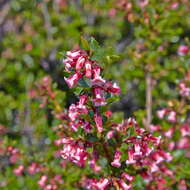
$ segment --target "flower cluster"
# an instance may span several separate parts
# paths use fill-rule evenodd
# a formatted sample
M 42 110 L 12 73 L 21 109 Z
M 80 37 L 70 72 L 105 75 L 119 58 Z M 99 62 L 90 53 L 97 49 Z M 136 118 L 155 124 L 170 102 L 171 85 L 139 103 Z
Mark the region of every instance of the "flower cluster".
M 65 159 L 66 159 L 76 164 L 81 167 L 85 165 L 85 162 L 87 159 L 88 154 L 85 149 L 86 149 L 84 144 L 82 142 L 78 141 L 68 138 L 69 139 L 63 138 L 65 139 L 61 139 L 61 144 L 65 145 L 64 146 L 63 150 L 60 152 L 62 157 Z
M 42 175 L 39 181 L 38 180 L 38 185 L 44 190 L 58 190 L 58 187 L 59 185 L 64 183 L 64 182 L 61 176 L 59 175 L 57 175 L 51 178 L 47 178 L 49 177 L 46 175 Z
M 182 82 L 179 84 L 179 87 L 180 91 L 179 92 L 181 96 L 188 97 L 190 96 L 190 87 L 188 87 L 186 83 L 184 82 L 186 81 Z
M 165 116 L 169 122 L 174 123 L 175 123 L 177 119 L 176 114 L 176 112 L 170 109 L 161 109 L 163 110 L 159 110 L 158 109 L 157 114 L 160 119 L 163 119 Z
M 166 128 L 161 127 L 163 126 L 157 126 L 157 131 L 165 137 L 165 150 L 170 150 L 171 154 L 175 155 L 174 160 L 175 163 L 175 159 L 189 159 L 190 155 L 190 150 L 189 152 L 190 144 L 190 119 L 188 113 L 189 107 L 188 98 L 190 94 L 189 87 L 189 79 L 187 74 L 187 77 L 179 83 L 178 88 L 179 95 L 179 100 L 174 100 L 169 102 L 167 107 L 157 111 L 158 118 L 162 120 L 163 124 L 165 122 L 169 122 L 169 126 Z M 179 184 L 178 185 L 178 189 L 187 189 L 187 185 L 186 181 L 182 178 L 177 181 L 176 179 L 173 179 L 173 183 Z M 170 171 L 165 169 L 164 172 L 173 175 L 171 174 L 176 175 L 178 171 L 175 168 L 172 172 Z M 175 153 L 177 152 L 181 153 L 180 154 L 176 156 Z M 179 167 L 181 167 L 179 162 Z
M 120 90 L 116 83 L 113 84 L 112 82 L 104 80 L 101 76 L 101 68 L 95 61 L 91 60 L 85 51 L 81 50 L 74 50 L 72 51 L 68 51 L 66 55 L 68 56 L 64 60 L 65 68 L 69 73 L 73 73 L 67 79 L 65 76 L 65 80 L 69 87 L 72 88 L 80 81 L 78 80 L 83 80 L 88 79 L 89 87 L 90 89 L 87 94 L 81 95 L 78 104 L 71 104 L 68 115 L 71 121 L 70 125 L 73 130 L 76 131 L 80 125 L 87 133 L 91 128 L 91 124 L 83 120 L 79 115 L 87 114 L 91 110 L 95 111 L 94 116 L 94 120 L 97 128 L 100 133 L 103 131 L 102 124 L 102 118 L 98 111 L 98 107 L 106 105 L 106 97 L 112 94 L 119 94 Z M 90 101 L 93 107 L 90 109 L 85 105 Z
M 120 90 L 116 84 L 102 78 L 101 73 L 102 69 L 96 61 L 92 60 L 86 51 L 82 50 L 74 50 L 66 52 L 66 58 L 63 62 L 65 66 L 65 70 L 70 74 L 65 80 L 70 89 L 78 86 L 82 88 L 79 95 L 79 101 L 70 105 L 68 111 L 64 112 L 63 127 L 60 126 L 59 129 L 70 131 L 69 134 L 73 133 L 80 134 L 80 137 L 73 138 L 64 132 L 60 139 L 56 140 L 55 144 L 63 147 L 59 152 L 61 157 L 72 162 L 81 167 L 89 165 L 93 172 L 98 174 L 99 178 L 90 178 L 87 176 L 81 181 L 81 185 L 88 189 L 101 190 L 105 190 L 112 186 L 127 190 L 132 188 L 131 182 L 134 180 L 135 176 L 125 172 L 125 168 L 133 167 L 136 172 L 148 181 L 155 180 L 154 173 L 158 173 L 155 175 L 159 177 L 164 170 L 171 174 L 171 173 L 163 163 L 166 161 L 171 161 L 172 157 L 169 153 L 164 152 L 160 147 L 161 137 L 156 137 L 139 127 L 137 123 L 134 119 L 130 118 L 124 121 L 119 124 L 112 121 L 112 113 L 108 110 L 109 100 L 114 95 L 120 93 Z M 107 174 L 107 177 L 101 175 L 105 168 L 106 166 L 113 173 L 112 175 Z M 105 167 L 100 164 L 103 158 L 108 161 Z M 114 174 L 115 169 L 119 171 Z M 140 168 L 147 168 L 141 171 Z

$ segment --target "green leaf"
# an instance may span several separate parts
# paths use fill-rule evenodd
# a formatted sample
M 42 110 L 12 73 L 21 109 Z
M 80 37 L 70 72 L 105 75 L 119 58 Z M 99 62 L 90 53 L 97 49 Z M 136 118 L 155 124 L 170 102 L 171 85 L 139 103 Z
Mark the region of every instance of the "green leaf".
M 119 97 L 118 96 L 114 96 L 107 99 L 108 104 L 110 104 L 114 102 L 119 100 Z
M 88 134 L 87 136 L 87 140 L 91 142 L 98 142 L 99 140 L 97 137 L 92 135 L 93 134 Z
M 100 62 L 102 62 L 105 55 L 105 51 L 102 49 L 98 49 L 92 54 L 94 55 L 90 58 L 93 60 Z
M 103 158 L 99 159 L 99 162 L 102 167 L 105 168 L 108 163 L 107 159 L 106 158 Z
M 86 79 L 85 81 L 82 77 L 79 81 L 79 85 L 84 88 L 89 88 L 90 86 L 90 84 L 88 80 Z
M 90 50 L 90 47 L 88 42 L 85 38 L 81 36 L 80 40 L 82 48 L 86 50 Z
M 80 95 L 83 90 L 84 89 L 80 87 L 76 87 L 74 90 L 74 92 L 78 97 Z
M 92 37 L 90 39 L 90 44 L 89 42 L 90 48 L 90 49 L 95 50 L 97 51 L 100 47 L 97 41 Z

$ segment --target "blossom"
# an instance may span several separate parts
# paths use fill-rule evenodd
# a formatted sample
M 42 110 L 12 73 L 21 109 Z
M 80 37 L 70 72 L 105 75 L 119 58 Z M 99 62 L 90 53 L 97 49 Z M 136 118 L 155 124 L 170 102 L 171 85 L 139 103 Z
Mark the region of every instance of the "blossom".
M 125 173 L 120 174 L 122 175 L 120 176 L 124 178 L 130 182 L 132 182 L 134 180 L 134 176 L 130 176 L 130 175 L 124 172 Z
M 83 56 L 79 57 L 79 58 L 76 63 L 76 71 L 80 71 L 82 69 L 85 62 L 85 58 Z
M 61 152 L 61 156 L 65 159 L 69 160 L 74 163 L 81 167 L 83 167 L 84 166 L 88 156 L 88 153 L 86 152 L 84 144 L 81 142 L 76 141 L 71 139 L 67 139 L 64 143 L 64 146 Z
M 116 151 L 114 157 L 114 161 L 112 162 L 111 163 L 112 166 L 119 168 L 121 165 L 120 161 L 121 157 L 121 153 L 122 154 L 120 151 Z
M 152 132 L 160 130 L 162 128 L 158 125 L 150 125 L 150 129 Z
M 136 163 L 136 161 L 134 157 L 134 152 L 136 152 L 132 149 L 130 150 L 128 150 L 128 160 L 126 160 L 126 164 L 132 164 Z
M 159 110 L 158 109 L 157 114 L 160 119 L 163 119 L 166 113 L 166 109 L 161 109 L 163 110 Z
M 168 119 L 167 117 L 168 121 L 169 121 L 173 123 L 174 122 L 176 122 L 176 112 L 174 111 L 170 111 L 168 115 Z
M 119 94 L 120 93 L 120 89 L 116 83 L 112 84 L 111 82 L 106 82 L 105 87 L 104 87 L 106 91 L 107 91 L 114 94 Z
M 92 64 L 91 66 L 92 63 L 88 60 L 85 64 L 85 74 L 87 78 L 91 78 L 92 74 Z
M 116 131 L 112 130 L 108 132 L 106 136 L 108 140 L 109 139 L 110 139 L 114 137 L 115 133 L 115 132 Z
M 119 181 L 118 179 L 118 183 L 120 187 L 124 190 L 130 190 L 132 186 L 130 185 L 132 184 L 129 185 L 125 183 L 121 178 Z
M 171 127 L 168 131 L 164 132 L 164 135 L 169 138 L 171 138 L 174 132 L 174 129 L 172 128 Z
M 190 88 L 186 86 L 186 84 L 182 82 L 179 84 L 180 92 L 179 90 L 180 95 L 185 96 L 183 97 L 187 97 L 190 96 Z
M 14 174 L 17 176 L 22 176 L 23 175 L 24 167 L 23 165 L 19 165 L 17 169 L 16 167 L 14 170 Z
M 185 45 L 180 45 L 178 49 L 178 55 L 182 56 L 186 55 L 189 51 L 189 47 Z
M 76 73 L 73 75 L 72 75 L 68 78 L 64 77 L 65 81 L 69 87 L 69 88 L 73 88 L 77 83 L 78 81 L 82 76 L 82 74 L 78 72 Z
M 109 184 L 109 180 L 105 178 L 103 179 L 101 179 L 93 186 L 97 187 L 98 190 L 105 190 L 106 188 Z
M 38 185 L 43 188 L 44 186 L 45 188 L 45 184 L 48 179 L 49 178 L 45 175 L 41 176 L 41 177 L 39 181 L 38 180 Z
M 99 172 L 102 168 L 102 167 L 98 165 L 97 164 L 95 159 L 93 159 L 89 161 L 89 163 L 90 167 L 95 171 L 93 172 L 97 172 L 95 173 Z
M 181 131 L 181 135 L 184 137 L 185 136 L 190 136 L 190 126 L 187 124 L 185 124 L 181 126 L 181 130 L 179 131 Z
M 93 101 L 95 106 L 102 106 L 106 104 L 105 97 L 104 96 L 104 92 L 102 88 L 96 87 L 98 88 L 94 88 L 93 93 L 94 91 L 94 97 Z
M 38 164 L 34 162 L 28 167 L 28 170 L 29 174 L 33 175 L 38 172 L 39 172 L 40 169 Z
M 100 114 L 96 112 L 94 115 L 94 118 L 98 132 L 100 132 L 100 134 L 103 130 L 102 118 Z

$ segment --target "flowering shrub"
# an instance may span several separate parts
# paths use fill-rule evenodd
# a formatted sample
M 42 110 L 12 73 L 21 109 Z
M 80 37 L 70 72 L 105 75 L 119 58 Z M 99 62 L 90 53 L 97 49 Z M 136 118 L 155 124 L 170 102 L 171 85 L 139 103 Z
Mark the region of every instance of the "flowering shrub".
M 80 49 L 73 50 L 67 52 L 63 63 L 68 74 L 65 80 L 69 88 L 73 89 L 78 98 L 77 102 L 70 105 L 68 109 L 62 112 L 60 108 L 55 114 L 62 122 L 57 129 L 58 140 L 55 140 L 55 145 L 59 147 L 57 154 L 65 160 L 67 160 L 82 168 L 87 168 L 88 173 L 84 172 L 83 176 L 80 181 L 80 185 L 86 189 L 96 189 L 103 190 L 113 187 L 126 190 L 133 188 L 133 182 L 137 176 L 141 176 L 149 186 L 153 180 L 161 180 L 163 176 L 171 176 L 172 173 L 164 163 L 172 161 L 172 156 L 161 148 L 161 136 L 157 137 L 146 131 L 138 125 L 134 119 L 130 118 L 118 123 L 113 120 L 112 112 L 109 109 L 109 105 L 115 100 L 115 96 L 119 95 L 120 91 L 119 87 L 114 83 L 106 80 L 102 78 L 102 68 L 96 59 L 96 51 L 93 47 L 97 42 L 92 38 L 89 44 L 83 38 L 83 44 L 88 44 L 89 49 L 87 51 Z M 47 92 L 45 97 L 50 97 L 55 103 L 55 98 L 54 94 L 48 86 L 50 84 L 47 79 L 44 79 L 43 87 L 47 83 L 45 90 Z M 47 178 L 42 176 L 39 183 L 42 188 L 46 189 L 45 182 Z M 163 171 L 168 171 L 163 173 Z
M 189 153 L 190 143 L 189 134 L 190 136 L 189 113 L 188 115 L 189 107 L 188 103 L 189 99 L 189 78 L 188 74 L 187 74 L 184 80 L 180 81 L 177 89 L 180 96 L 179 100 L 170 100 L 170 102 L 168 102 L 168 107 L 162 109 L 157 111 L 158 118 L 162 121 L 161 127 L 157 128 L 158 129 L 153 129 L 153 131 L 157 131 L 165 137 L 165 147 L 164 149 L 169 151 L 174 155 L 174 159 L 172 162 L 170 167 L 172 168 L 173 172 L 176 177 L 172 181 L 173 184 L 177 183 L 178 187 L 178 189 L 182 190 L 183 189 L 188 189 L 189 185 L 189 178 L 185 176 L 188 169 L 189 168 L 186 168 L 182 169 L 184 164 L 188 166 Z

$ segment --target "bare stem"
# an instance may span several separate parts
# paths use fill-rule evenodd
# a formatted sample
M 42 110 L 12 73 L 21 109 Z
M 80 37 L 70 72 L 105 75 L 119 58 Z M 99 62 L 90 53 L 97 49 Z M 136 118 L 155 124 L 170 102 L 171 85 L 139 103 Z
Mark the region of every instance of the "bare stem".
M 48 10 L 47 4 L 48 3 L 44 2 L 42 4 L 42 12 L 44 17 L 46 30 L 47 32 L 47 37 L 48 39 L 52 39 L 53 38 L 52 33 L 52 26 L 50 16 Z
M 148 129 L 152 121 L 152 81 L 151 74 L 148 72 L 146 75 L 146 128 Z

